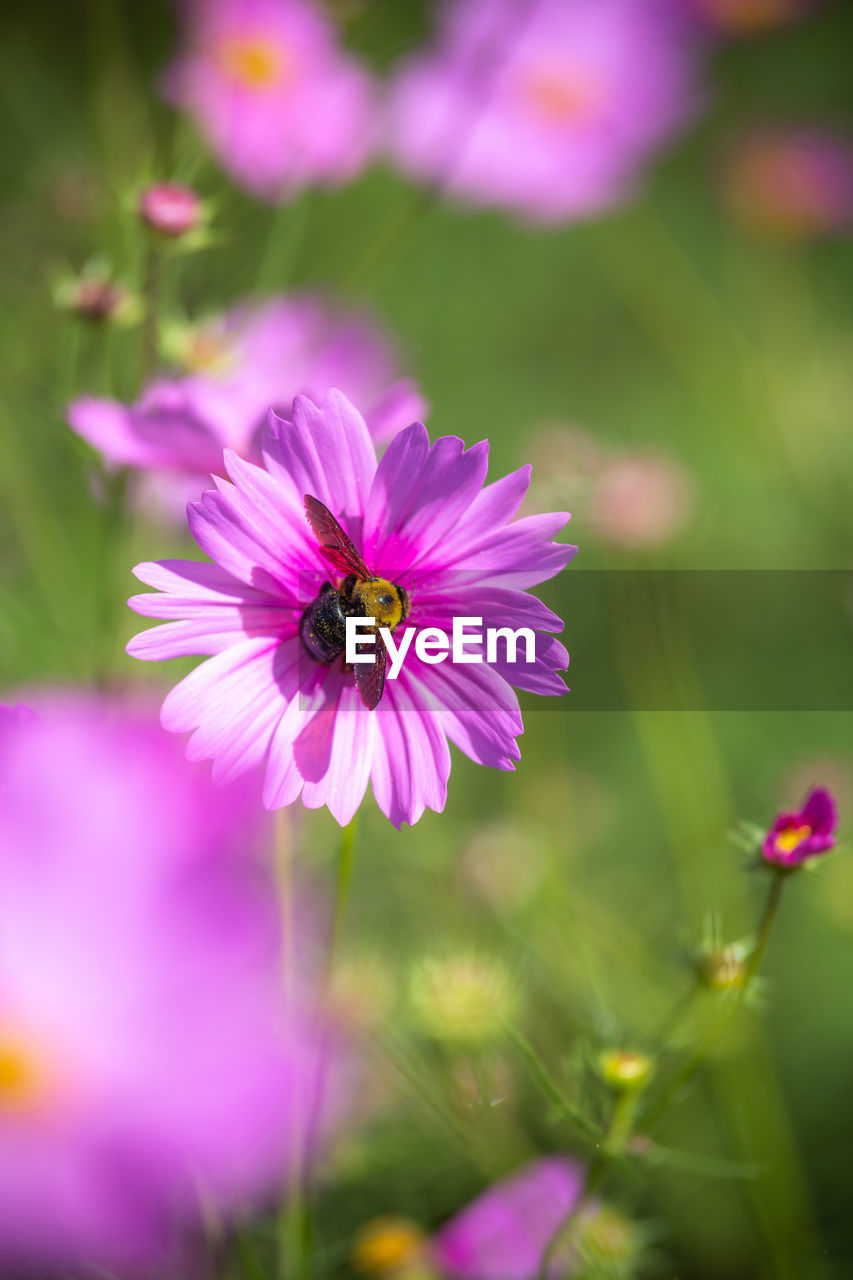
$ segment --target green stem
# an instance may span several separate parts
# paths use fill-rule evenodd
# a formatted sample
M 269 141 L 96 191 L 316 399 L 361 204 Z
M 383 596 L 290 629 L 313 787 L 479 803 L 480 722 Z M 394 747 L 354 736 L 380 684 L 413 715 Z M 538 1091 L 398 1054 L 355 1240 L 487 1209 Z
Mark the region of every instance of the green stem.
M 151 234 L 146 247 L 143 285 L 142 289 L 144 308 L 142 323 L 140 363 L 140 382 L 144 382 L 153 372 L 157 364 L 159 353 L 159 331 L 162 287 L 162 251 Z
M 595 1157 L 588 1169 L 582 1190 L 576 1201 L 551 1236 L 543 1252 L 540 1262 L 538 1280 L 547 1280 L 558 1250 L 570 1237 L 578 1221 L 603 1181 L 613 1162 L 621 1157 L 630 1138 L 639 1099 L 639 1091 L 629 1090 L 617 1094 L 608 1129 Z
M 331 974 L 342 934 L 349 901 L 352 876 L 357 819 L 357 814 L 342 830 L 339 852 L 332 927 L 327 963 L 327 979 Z
M 747 962 L 745 976 L 742 991 L 746 991 L 750 982 L 755 975 L 759 967 L 768 943 L 771 930 L 777 914 L 783 885 L 787 875 L 783 872 L 773 872 L 771 885 L 756 935 L 756 943 Z
M 600 1136 L 600 1132 L 595 1125 L 584 1117 L 565 1095 L 534 1048 L 522 1033 L 511 1026 L 508 1031 L 509 1037 L 526 1062 L 537 1085 L 550 1102 L 590 1140 L 597 1140 Z

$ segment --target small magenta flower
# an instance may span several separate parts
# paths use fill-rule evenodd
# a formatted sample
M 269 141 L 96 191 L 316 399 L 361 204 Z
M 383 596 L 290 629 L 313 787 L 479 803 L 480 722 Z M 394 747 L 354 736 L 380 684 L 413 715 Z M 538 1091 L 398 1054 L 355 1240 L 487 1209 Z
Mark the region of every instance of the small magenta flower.
M 369 155 L 373 125 L 373 84 L 367 72 L 338 46 L 334 27 L 318 3 L 308 0 L 190 0 L 183 48 L 166 72 L 164 87 L 169 99 L 190 114 L 222 165 L 239 184 L 265 199 L 278 200 L 311 183 L 337 185 L 357 174 Z
M 453 1280 L 534 1280 L 539 1275 L 543 1253 L 579 1198 L 584 1182 L 584 1169 L 569 1157 L 549 1156 L 528 1163 L 509 1177 L 492 1185 L 445 1225 L 433 1240 L 433 1253 L 441 1273 Z
M 693 41 L 665 3 L 654 0 L 549 0 L 524 5 L 512 0 L 456 0 L 445 4 L 436 47 L 404 62 L 392 86 L 388 116 L 389 146 L 402 171 L 438 186 L 471 204 L 508 207 L 530 220 L 547 222 L 588 217 L 627 198 L 650 156 L 673 137 L 691 115 L 696 99 Z
M 389 338 L 368 313 L 338 309 L 312 293 L 240 305 L 203 325 L 172 337 L 173 353 L 188 371 L 183 377 L 160 378 L 148 384 L 137 403 L 126 405 L 111 399 L 82 396 L 67 408 L 70 427 L 97 449 L 108 466 L 128 466 L 147 474 L 147 487 L 166 514 L 184 521 L 186 502 L 209 487 L 211 474 L 223 474 L 222 455 L 225 446 L 257 463 L 261 461 L 260 438 L 269 405 L 287 416 L 297 392 L 320 400 L 331 386 L 339 387 L 362 410 L 374 440 L 383 441 L 424 414 L 427 405 L 413 381 L 400 378 L 399 359 Z
M 765 837 L 761 849 L 762 858 L 769 864 L 785 868 L 798 867 L 808 859 L 831 849 L 836 844 L 837 812 L 835 801 L 827 789 L 818 787 L 810 792 L 801 810 L 793 812 L 784 812 L 779 815 Z
M 158 183 L 146 187 L 139 197 L 138 208 L 139 215 L 145 224 L 155 232 L 168 238 L 179 238 L 199 229 L 203 224 L 205 216 L 203 203 L 195 191 L 185 185 L 174 183 Z
M 137 613 L 167 621 L 130 641 L 129 654 L 154 661 L 195 653 L 208 659 L 167 696 L 161 717 L 165 728 L 191 733 L 190 758 L 214 758 L 214 778 L 224 781 L 262 763 L 265 769 L 264 805 L 274 809 L 301 798 L 309 809 L 326 805 L 342 826 L 350 821 L 371 782 L 378 805 L 395 826 L 416 822 L 426 807 L 443 810 L 450 764 L 449 739 L 477 763 L 511 771 L 520 755 L 516 739 L 523 729 L 515 687 L 546 695 L 563 694 L 568 654 L 554 635 L 564 623 L 525 590 L 559 573 L 577 549 L 551 540 L 569 519 L 564 512 L 513 519 L 529 484 L 528 467 L 484 487 L 489 447 L 484 441 L 467 450 L 457 437 L 443 437 L 431 444 L 425 427 L 417 422 L 396 435 L 379 462 L 364 419 L 341 392 L 332 390 L 319 407 L 302 395 L 294 398 L 291 422 L 272 414 L 262 443 L 263 467 L 225 451 L 226 479 L 187 509 L 191 533 L 214 564 L 173 561 L 138 565 L 135 576 L 161 593 L 136 595 L 129 603 Z M 410 644 L 396 678 L 387 678 L 379 705 L 368 707 L 340 653 L 320 656 L 306 641 L 301 619 L 329 586 L 338 591 L 347 578 L 328 561 L 306 516 L 306 494 L 325 505 L 353 541 L 373 577 L 404 590 L 409 608 L 405 626 Z M 479 650 L 463 664 L 410 641 L 420 631 L 452 633 L 455 618 L 480 618 Z M 506 646 L 482 649 L 482 630 L 525 627 L 530 633 L 515 662 Z
M 291 965 L 288 997 L 281 979 L 282 949 L 274 894 L 261 869 L 256 800 L 252 790 L 213 788 L 150 714 L 79 696 L 50 694 L 33 701 L 36 715 L 6 708 L 0 716 L 0 1266 L 4 1275 L 163 1274 L 175 1239 L 201 1230 L 201 1199 L 220 1216 L 276 1192 L 288 1168 L 311 1153 L 339 1079 L 340 1050 L 310 1004 L 308 978 Z

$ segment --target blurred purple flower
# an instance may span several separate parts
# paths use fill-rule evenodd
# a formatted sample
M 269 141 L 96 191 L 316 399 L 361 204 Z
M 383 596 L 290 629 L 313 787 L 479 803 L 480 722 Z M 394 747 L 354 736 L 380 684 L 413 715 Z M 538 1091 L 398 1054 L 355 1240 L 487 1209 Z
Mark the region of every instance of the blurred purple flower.
M 258 831 L 251 794 L 213 788 L 148 714 L 110 709 L 104 702 L 54 694 L 36 703 L 37 715 L 0 714 L 0 1257 L 4 1276 L 23 1266 L 40 1275 L 106 1266 L 127 1274 L 165 1257 L 185 1234 L 199 1228 L 199 1195 L 221 1213 L 273 1188 L 292 1163 L 305 1155 L 309 1123 L 331 1083 L 336 1054 L 325 1030 L 280 988 L 281 947 L 273 894 L 250 854 Z
M 725 194 L 732 212 L 750 229 L 769 238 L 794 242 L 829 234 L 848 233 L 853 225 L 853 147 L 846 139 L 818 129 L 801 128 L 789 129 L 764 129 L 744 138 L 731 151 L 723 177 Z
M 263 442 L 264 469 L 225 453 L 228 477 L 187 509 L 191 532 L 215 564 L 175 561 L 141 564 L 133 572 L 163 594 L 134 596 L 129 605 L 143 615 L 168 620 L 165 626 L 141 633 L 127 645 L 131 655 L 155 661 L 193 653 L 211 656 L 167 696 L 161 720 L 171 731 L 194 731 L 187 753 L 194 759 L 214 757 L 214 778 L 224 782 L 265 761 L 264 805 L 274 809 L 301 798 L 309 809 L 326 805 L 341 825 L 350 822 L 371 781 L 378 805 L 395 826 L 416 821 L 426 807 L 443 810 L 450 767 L 448 738 L 476 762 L 509 771 L 521 756 L 515 740 L 523 727 L 514 686 L 542 694 L 563 694 L 568 654 L 552 634 L 564 624 L 524 589 L 551 578 L 565 566 L 577 549 L 550 541 L 569 519 L 564 512 L 512 520 L 530 481 L 527 467 L 484 488 L 489 447 L 484 441 L 467 450 L 457 437 L 443 437 L 430 446 L 426 428 L 418 422 L 398 434 L 378 463 L 365 422 L 343 394 L 331 390 L 320 408 L 304 397 L 295 398 L 291 423 L 272 414 Z M 324 502 L 356 543 L 371 573 L 399 581 L 412 597 L 407 626 L 452 628 L 453 616 L 482 616 L 484 626 L 526 626 L 537 631 L 535 664 L 509 664 L 504 653 L 491 663 L 426 665 L 410 650 L 397 680 L 389 680 L 376 711 L 366 709 L 340 659 L 323 665 L 310 658 L 298 634 L 301 615 L 333 574 L 305 518 L 304 494 Z
M 837 811 L 834 799 L 827 789 L 819 787 L 812 789 L 800 811 L 783 812 L 779 815 L 765 837 L 761 851 L 764 860 L 774 865 L 791 868 L 798 866 L 811 857 L 830 850 L 836 844 Z
M 543 1253 L 557 1230 L 575 1205 L 583 1187 L 584 1173 L 580 1165 L 565 1156 L 550 1156 L 530 1162 L 509 1177 L 491 1186 L 443 1227 L 433 1240 L 433 1255 L 440 1271 L 453 1280 L 535 1280 L 539 1273 Z
M 167 98 L 190 114 L 225 170 L 243 187 L 266 200 L 284 199 L 308 184 L 336 185 L 348 180 L 360 170 L 369 155 L 374 127 L 374 88 L 367 72 L 338 46 L 333 24 L 314 0 L 190 0 L 187 6 L 183 48 L 166 72 L 164 86 Z
M 472 204 L 506 206 L 533 220 L 546 222 L 590 216 L 627 198 L 648 158 L 682 127 L 696 105 L 694 58 L 684 25 L 661 0 L 542 0 L 522 6 L 513 0 L 460 0 L 445 5 L 436 48 L 405 61 L 392 87 L 388 123 L 392 153 L 403 171 L 442 187 Z
M 390 341 L 365 312 L 335 310 L 316 295 L 302 294 L 236 307 L 194 333 L 184 344 L 183 359 L 195 372 L 183 377 L 159 379 L 149 384 L 135 405 L 86 396 L 73 401 L 67 412 L 71 427 L 100 452 L 109 466 L 130 466 L 155 474 L 157 496 L 165 510 L 183 520 L 187 500 L 197 498 L 210 483 L 210 474 L 223 474 L 223 448 L 260 463 L 260 433 L 270 405 L 286 416 L 297 392 L 319 400 L 331 386 L 339 387 L 360 407 L 374 439 L 381 442 L 423 415 L 427 407 L 414 382 L 398 378 L 397 358 Z

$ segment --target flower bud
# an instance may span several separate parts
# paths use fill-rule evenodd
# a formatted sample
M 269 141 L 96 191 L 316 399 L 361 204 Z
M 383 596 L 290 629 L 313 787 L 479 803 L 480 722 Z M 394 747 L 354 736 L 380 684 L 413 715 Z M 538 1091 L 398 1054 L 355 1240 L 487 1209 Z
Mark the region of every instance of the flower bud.
M 198 229 L 204 223 L 204 208 L 199 196 L 190 188 L 176 183 L 158 183 L 144 188 L 138 203 L 138 213 L 144 223 L 155 232 L 169 238 L 178 238 Z
M 741 989 L 745 984 L 747 973 L 747 948 L 740 942 L 711 947 L 702 951 L 697 959 L 696 969 L 699 980 L 703 986 L 712 991 L 724 993 Z
M 766 864 L 784 869 L 794 869 L 807 860 L 832 848 L 836 844 L 837 812 L 834 798 L 827 789 L 818 787 L 812 790 L 800 810 L 780 813 L 767 833 L 761 847 L 761 856 Z
M 653 1060 L 647 1055 L 637 1051 L 624 1049 L 613 1049 L 604 1051 L 599 1055 L 598 1066 L 603 1080 L 615 1090 L 622 1092 L 638 1090 L 644 1087 L 651 1077 L 654 1067 Z
M 511 1020 L 516 1008 L 516 992 L 508 974 L 500 963 L 492 958 L 472 953 L 423 961 L 415 968 L 410 985 L 410 1008 L 415 1021 L 426 1034 L 438 1040 L 471 1046 L 483 1045 L 498 1038 L 507 1022 Z
M 69 311 L 87 320 L 98 323 L 107 321 L 127 319 L 136 306 L 132 296 L 124 286 L 100 272 L 63 280 L 55 291 L 55 302 L 60 309 Z

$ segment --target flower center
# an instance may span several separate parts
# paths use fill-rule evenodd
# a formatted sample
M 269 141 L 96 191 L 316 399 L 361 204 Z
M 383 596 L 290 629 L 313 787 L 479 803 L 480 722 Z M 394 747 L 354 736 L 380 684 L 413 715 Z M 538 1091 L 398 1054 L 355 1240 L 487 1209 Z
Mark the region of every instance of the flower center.
M 587 72 L 572 66 L 552 63 L 542 65 L 524 75 L 521 87 L 521 94 L 524 105 L 540 120 L 548 124 L 561 125 L 578 122 L 590 116 L 600 101 L 600 88 Z
M 41 1099 L 45 1091 L 45 1075 L 43 1066 L 30 1045 L 13 1034 L 0 1032 L 0 1114 L 29 1109 Z
M 266 90 L 282 84 L 288 76 L 288 59 L 280 46 L 263 39 L 237 39 L 225 41 L 218 50 L 218 60 L 225 74 L 232 80 L 243 87 L 254 90 Z
M 776 846 L 783 853 L 791 853 L 804 841 L 812 835 L 812 828 L 807 825 L 791 826 L 783 829 L 776 837 Z

